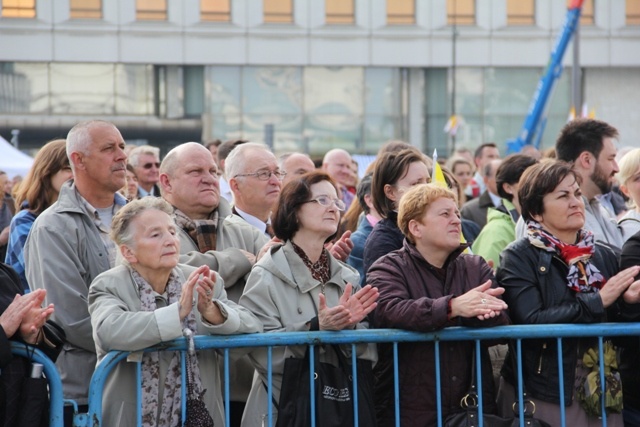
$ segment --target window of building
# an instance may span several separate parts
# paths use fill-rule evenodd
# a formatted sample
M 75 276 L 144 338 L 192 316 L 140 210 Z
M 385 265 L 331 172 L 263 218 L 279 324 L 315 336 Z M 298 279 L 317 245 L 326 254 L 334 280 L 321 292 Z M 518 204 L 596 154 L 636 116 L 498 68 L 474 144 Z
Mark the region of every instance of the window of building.
M 167 0 L 136 0 L 136 20 L 167 20 Z
M 640 25 L 640 0 L 626 0 L 626 7 L 625 11 L 626 15 L 626 25 Z
M 447 21 L 449 25 L 475 25 L 475 0 L 447 0 Z
M 102 19 L 102 0 L 70 0 L 70 17 L 73 19 Z
M 293 0 L 264 0 L 263 6 L 264 18 L 264 22 L 269 23 L 293 23 Z
M 507 25 L 533 25 L 535 22 L 535 4 L 534 0 L 507 0 Z
M 224 22 L 229 22 L 231 18 L 230 4 L 231 0 L 201 0 L 201 21 Z
M 415 24 L 415 0 L 387 0 L 387 24 L 392 25 L 408 25 Z
M 35 5 L 35 0 L 2 0 L 2 17 L 21 18 L 35 18 L 36 14 Z
M 584 0 L 582 7 L 580 19 L 580 25 L 593 25 L 595 21 L 594 20 L 594 0 Z M 572 0 L 567 0 L 567 7 L 572 3 Z
M 353 24 L 355 20 L 354 17 L 354 0 L 326 0 L 326 24 Z

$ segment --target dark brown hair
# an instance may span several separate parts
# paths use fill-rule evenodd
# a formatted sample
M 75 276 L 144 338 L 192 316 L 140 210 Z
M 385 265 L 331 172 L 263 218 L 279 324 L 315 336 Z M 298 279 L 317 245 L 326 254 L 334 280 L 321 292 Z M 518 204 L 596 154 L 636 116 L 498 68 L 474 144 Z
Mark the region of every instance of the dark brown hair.
M 277 205 L 271 216 L 271 223 L 276 237 L 284 241 L 290 241 L 298 231 L 300 227 L 298 219 L 298 213 L 301 205 L 309 201 L 312 195 L 311 186 L 320 182 L 327 181 L 336 189 L 337 194 L 339 190 L 336 184 L 327 173 L 319 171 L 313 171 L 303 175 L 298 179 L 291 181 L 283 188 Z M 331 240 L 335 235 L 335 233 L 326 240 Z
M 521 214 L 524 220 L 532 220 L 534 216 L 544 214 L 544 204 L 543 200 L 544 196 L 554 191 L 557 186 L 569 175 L 573 176 L 578 184 L 581 184 L 580 176 L 575 172 L 570 164 L 565 162 L 550 159 L 544 160 L 528 168 L 523 174 L 520 179 L 520 184 L 518 194 L 519 201 L 521 208 Z
M 513 201 L 513 195 L 509 193 L 503 188 L 504 184 L 508 184 L 513 185 L 519 182 L 520 179 L 525 170 L 539 161 L 530 156 L 522 154 L 515 154 L 507 157 L 503 160 L 496 173 L 496 183 L 498 195 L 503 198 L 511 202 Z
M 422 162 L 426 164 L 424 155 L 416 148 L 409 148 L 398 152 L 391 152 L 383 154 L 376 162 L 375 170 L 373 174 L 371 190 L 372 201 L 376 210 L 383 218 L 387 218 L 390 212 L 396 209 L 393 201 L 387 198 L 385 191 L 385 185 L 395 185 L 407 172 L 410 165 L 415 162 Z
M 558 159 L 567 162 L 574 162 L 579 157 L 581 153 L 586 151 L 591 153 L 597 159 L 603 147 L 603 137 L 617 138 L 619 132 L 615 128 L 605 122 L 598 120 L 583 118 L 578 118 L 567 123 L 563 128 L 556 142 L 556 154 Z

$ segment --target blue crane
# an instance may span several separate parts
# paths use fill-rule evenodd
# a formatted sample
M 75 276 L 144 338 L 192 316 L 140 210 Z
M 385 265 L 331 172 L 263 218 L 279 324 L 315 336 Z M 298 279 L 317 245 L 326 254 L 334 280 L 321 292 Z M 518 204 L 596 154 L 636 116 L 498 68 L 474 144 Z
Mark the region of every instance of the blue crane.
M 563 70 L 562 61 L 568 45 L 577 27 L 583 3 L 584 0 L 573 0 L 569 6 L 562 31 L 559 35 L 553 50 L 551 54 L 549 62 L 544 73 L 540 79 L 533 97 L 525 120 L 519 134 L 515 139 L 511 139 L 507 141 L 507 149 L 509 153 L 517 153 L 521 151 L 524 146 L 530 144 L 538 148 L 539 144 L 546 122 L 545 112 L 548 104 L 549 99 L 554 87 L 561 75 Z

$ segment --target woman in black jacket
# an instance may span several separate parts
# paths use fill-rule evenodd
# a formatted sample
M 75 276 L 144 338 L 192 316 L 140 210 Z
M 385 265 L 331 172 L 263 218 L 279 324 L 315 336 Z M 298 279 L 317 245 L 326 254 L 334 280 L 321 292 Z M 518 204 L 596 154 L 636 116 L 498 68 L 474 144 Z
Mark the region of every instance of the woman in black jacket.
M 531 167 L 522 175 L 518 194 L 523 217 L 527 225 L 527 234 L 507 247 L 502 254 L 500 267 L 497 272 L 498 283 L 506 289 L 503 298 L 508 305 L 512 323 L 518 324 L 593 323 L 606 321 L 607 315 L 618 310 L 618 298 L 633 299 L 632 292 L 625 293 L 630 286 L 640 286 L 634 279 L 640 267 L 632 267 L 619 273 L 615 256 L 610 250 L 594 243 L 593 233 L 583 228 L 585 221 L 585 210 L 578 176 L 567 163 L 548 161 Z M 535 416 L 553 425 L 560 425 L 559 378 L 556 338 L 522 341 L 522 355 L 524 387 L 536 408 Z M 589 347 L 594 345 L 593 340 L 577 339 L 563 339 L 564 403 L 566 407 L 566 420 L 571 420 L 572 425 L 589 426 L 602 424 L 597 417 L 589 416 L 576 400 L 575 390 L 583 385 L 588 369 L 582 367 L 582 356 Z M 502 373 L 499 396 L 505 412 L 510 413 L 514 401 L 513 391 L 517 384 L 514 372 L 515 348 L 511 345 Z M 623 425 L 620 415 L 608 413 L 608 425 Z

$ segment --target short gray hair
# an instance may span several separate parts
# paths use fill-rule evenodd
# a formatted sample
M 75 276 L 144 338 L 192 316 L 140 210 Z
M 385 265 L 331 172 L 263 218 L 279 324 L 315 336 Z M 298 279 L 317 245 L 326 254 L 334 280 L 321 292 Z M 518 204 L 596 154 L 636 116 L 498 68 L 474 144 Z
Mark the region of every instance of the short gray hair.
M 147 196 L 140 199 L 135 200 L 127 204 L 118 211 L 114 216 L 112 220 L 110 236 L 113 241 L 118 245 L 132 245 L 133 241 L 133 233 L 131 227 L 131 222 L 137 217 L 145 211 L 154 209 L 166 213 L 171 216 L 173 215 L 173 208 L 168 202 L 161 198 L 151 196 Z
M 225 173 L 228 180 L 229 180 L 240 174 L 244 173 L 244 169 L 246 164 L 245 158 L 248 151 L 255 150 L 263 150 L 272 154 L 273 154 L 267 145 L 259 143 L 248 142 L 237 146 L 228 156 L 225 163 Z
M 72 170 L 74 166 L 71 160 L 71 154 L 75 152 L 79 152 L 83 154 L 88 154 L 90 145 L 93 141 L 90 132 L 91 128 L 99 126 L 109 126 L 116 127 L 113 123 L 101 120 L 92 120 L 90 121 L 86 121 L 76 124 L 69 132 L 66 138 L 66 151 Z
M 141 155 L 145 154 L 149 155 L 153 155 L 155 158 L 159 160 L 160 154 L 160 150 L 158 147 L 154 147 L 149 145 L 144 145 L 133 148 L 129 154 L 128 159 L 128 163 L 134 167 L 138 166 L 139 159 Z

